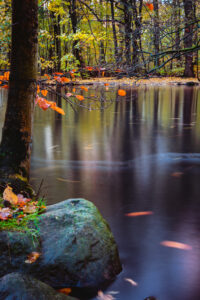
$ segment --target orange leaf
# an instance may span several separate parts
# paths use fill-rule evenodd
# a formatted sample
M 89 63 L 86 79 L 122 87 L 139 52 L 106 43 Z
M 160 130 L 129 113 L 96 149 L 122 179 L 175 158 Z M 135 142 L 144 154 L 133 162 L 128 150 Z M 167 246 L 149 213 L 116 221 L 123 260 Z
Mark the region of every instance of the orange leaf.
M 0 80 L 4 80 L 4 76 L 0 76 Z
M 25 263 L 29 263 L 29 264 L 33 263 L 38 259 L 41 254 L 42 253 L 35 252 L 33 252 L 29 254 L 27 260 L 25 260 Z
M 2 81 L 0 81 L 0 84 L 2 84 Z
M 88 70 L 88 71 L 92 71 L 93 69 L 93 67 L 88 66 L 84 68 Z
M 171 241 L 163 241 L 160 243 L 162 246 L 175 248 L 183 250 L 191 250 L 192 248 L 191 246 L 183 243 Z
M 49 81 L 51 77 L 47 74 L 44 74 L 45 78 L 46 77 Z
M 45 111 L 51 106 L 48 101 L 44 98 L 40 97 L 37 98 L 37 103 L 39 107 Z
M 84 97 L 81 95 L 76 95 L 76 98 L 80 101 L 84 100 Z
M 125 214 L 125 216 L 134 217 L 147 215 L 151 215 L 154 213 L 151 211 L 143 211 L 141 212 L 133 212 Z
M 150 10 L 152 11 L 154 9 L 154 5 L 151 3 L 146 3 L 146 5 L 149 9 Z
M 103 70 L 102 75 L 103 78 L 105 74 L 105 73 Z
M 48 92 L 47 90 L 41 90 L 41 92 L 43 96 L 47 96 Z
M 10 72 L 8 71 L 9 72 L 5 72 L 4 75 L 4 80 L 8 81 L 9 80 Z
M 54 75 L 63 75 L 63 73 L 57 72 L 55 72 Z
M 70 294 L 72 290 L 70 289 L 72 288 L 64 288 L 57 290 L 58 292 L 68 295 Z
M 64 84 L 65 81 L 65 83 L 70 82 L 70 79 L 65 77 L 62 77 L 61 80 Z
M 109 86 L 111 84 L 108 83 L 104 83 L 104 86 Z
M 8 185 L 4 191 L 3 194 L 3 198 L 4 200 L 9 202 L 13 205 L 16 205 L 18 201 L 18 198 L 16 194 L 12 191 L 12 187 L 11 187 Z
M 65 113 L 63 109 L 56 106 L 57 107 L 51 107 L 51 109 L 52 109 L 59 113 L 63 115 L 65 115 Z
M 84 86 L 79 87 L 83 90 L 88 91 L 88 88 Z
M 123 96 L 125 96 L 126 95 L 126 91 L 122 89 L 119 89 L 118 91 L 118 95 Z
M 75 93 L 76 91 L 75 87 L 74 89 L 73 87 L 72 92 Z
M 38 84 L 37 86 L 37 94 L 41 93 L 40 92 L 40 88 Z
M 4 85 L 0 87 L 7 89 L 9 88 L 8 85 Z

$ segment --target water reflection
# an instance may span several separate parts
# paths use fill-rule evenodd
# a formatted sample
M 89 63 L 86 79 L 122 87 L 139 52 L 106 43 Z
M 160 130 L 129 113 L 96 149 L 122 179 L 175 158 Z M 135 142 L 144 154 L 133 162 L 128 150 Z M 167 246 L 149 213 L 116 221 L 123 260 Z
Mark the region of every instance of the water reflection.
M 123 272 L 108 290 L 116 290 L 121 292 L 115 297 L 120 300 L 141 300 L 148 296 L 152 295 L 161 300 L 196 300 L 200 298 L 200 290 L 198 281 L 200 270 L 200 239 L 199 235 L 200 223 L 200 191 L 199 187 L 200 175 L 200 102 L 199 88 L 182 87 L 128 88 L 126 99 L 117 95 L 117 91 L 115 87 L 105 91 L 105 87 L 90 87 L 88 93 L 112 101 L 108 109 L 100 111 L 89 111 L 79 108 L 74 111 L 64 100 L 58 99 L 66 113 L 65 117 L 61 116 L 52 111 L 43 112 L 38 107 L 35 113 L 34 136 L 31 177 L 33 185 L 37 188 L 42 178 L 44 178 L 43 194 L 47 195 L 50 204 L 71 197 L 84 197 L 94 202 L 98 207 L 111 226 L 118 244 L 124 268 Z M 188 251 L 166 248 L 159 244 L 164 240 L 172 240 L 192 245 L 192 250 Z M 154 211 L 154 215 L 132 218 L 124 216 L 129 211 Z M 123 278 L 131 278 L 138 282 L 138 286 L 134 287 Z M 103 100 L 100 104 L 102 109 L 106 104 Z

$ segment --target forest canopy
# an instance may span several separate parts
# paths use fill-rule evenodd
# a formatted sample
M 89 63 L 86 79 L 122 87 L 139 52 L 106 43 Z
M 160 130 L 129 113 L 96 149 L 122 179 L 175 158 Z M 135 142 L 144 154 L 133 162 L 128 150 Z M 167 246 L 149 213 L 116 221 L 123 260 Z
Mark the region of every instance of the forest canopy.
M 170 76 L 174 75 L 192 77 L 197 76 L 198 62 L 199 38 L 200 2 L 193 0 L 171 0 L 163 1 L 155 0 L 149 1 L 132 0 L 39 0 L 39 51 L 38 64 L 41 74 L 59 71 L 68 72 L 75 69 L 88 75 L 118 76 L 122 75 L 133 76 L 152 74 Z M 9 70 L 10 66 L 11 31 L 11 0 L 2 0 L 0 4 L 0 69 Z

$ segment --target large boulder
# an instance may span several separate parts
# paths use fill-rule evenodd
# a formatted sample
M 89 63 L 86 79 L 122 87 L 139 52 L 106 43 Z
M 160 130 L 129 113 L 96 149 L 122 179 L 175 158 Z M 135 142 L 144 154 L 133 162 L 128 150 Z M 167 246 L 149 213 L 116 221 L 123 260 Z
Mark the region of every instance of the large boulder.
M 121 271 L 121 267 L 117 247 L 107 222 L 103 218 L 94 204 L 84 199 L 70 199 L 48 207 L 47 211 L 41 216 L 38 224 L 39 236 L 37 241 L 32 240 L 31 236 L 27 234 L 19 232 L 0 232 L 0 251 L 1 255 L 0 260 L 0 276 L 13 272 L 19 271 L 23 273 L 30 274 L 36 278 L 56 288 L 69 287 L 76 287 L 97 288 L 114 279 L 117 274 Z M 33 264 L 26 264 L 27 255 L 34 251 L 41 253 L 41 255 Z
M 58 300 L 76 300 L 75 298 L 59 293 L 52 288 L 46 284 L 28 275 L 17 273 L 11 273 L 7 275 L 0 279 L 0 299 L 3 300 Z

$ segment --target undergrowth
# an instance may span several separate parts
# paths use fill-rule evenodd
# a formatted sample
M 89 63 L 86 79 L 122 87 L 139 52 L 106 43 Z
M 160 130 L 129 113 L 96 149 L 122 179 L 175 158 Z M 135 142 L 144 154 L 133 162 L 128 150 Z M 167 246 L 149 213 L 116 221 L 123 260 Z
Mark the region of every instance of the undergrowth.
M 45 210 L 46 206 L 46 202 L 44 198 L 40 198 L 37 202 L 36 211 L 33 213 L 24 215 L 23 211 L 19 211 L 14 214 L 13 214 L 12 218 L 10 218 L 6 220 L 0 220 L 0 231 L 17 231 L 24 232 L 31 235 L 33 238 L 37 238 L 37 237 L 39 233 L 39 224 L 40 216 Z M 4 207 L 2 195 L 0 195 L 0 207 L 2 208 Z

